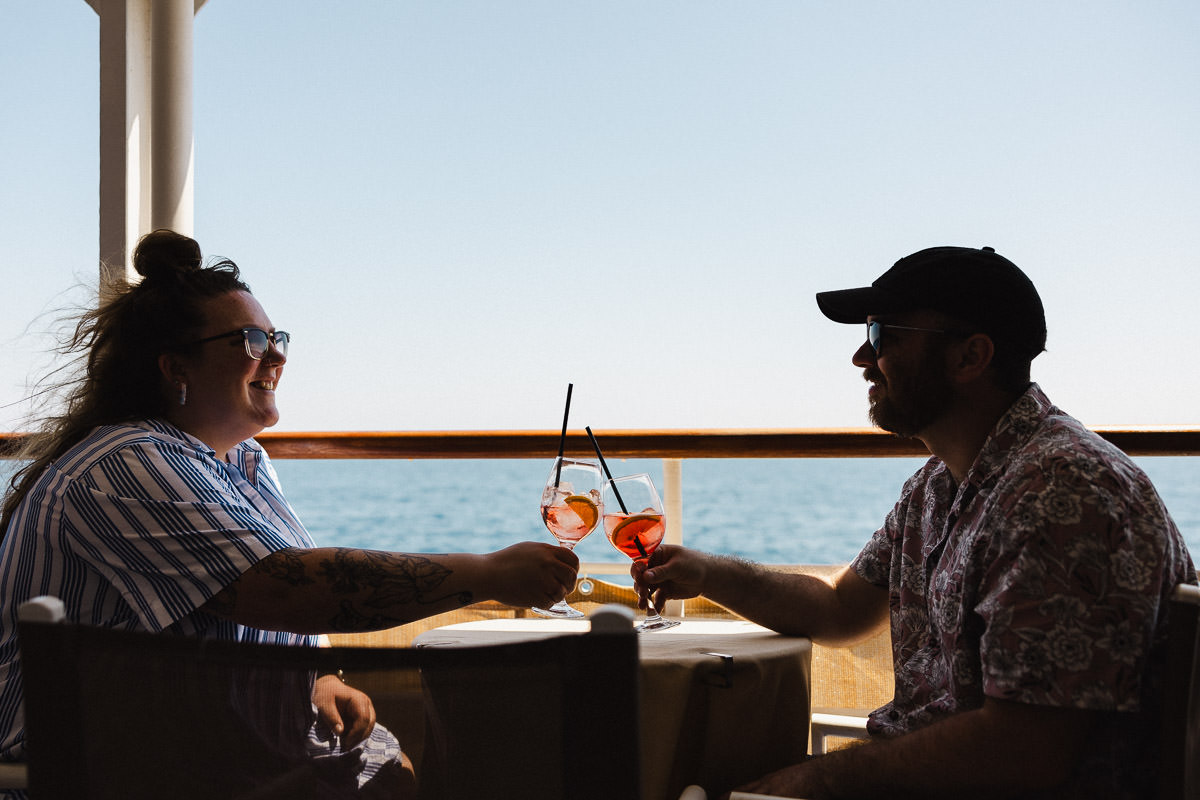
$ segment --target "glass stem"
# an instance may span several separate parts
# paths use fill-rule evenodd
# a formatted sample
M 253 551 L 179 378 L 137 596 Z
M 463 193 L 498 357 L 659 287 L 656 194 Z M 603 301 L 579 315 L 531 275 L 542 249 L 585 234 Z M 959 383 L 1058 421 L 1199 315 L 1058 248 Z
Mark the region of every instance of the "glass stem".
M 648 617 L 656 617 L 660 616 L 652 599 L 652 591 L 648 590 L 646 594 L 647 608 L 647 613 Z M 644 563 L 647 559 L 646 558 L 636 559 L 637 560 Z

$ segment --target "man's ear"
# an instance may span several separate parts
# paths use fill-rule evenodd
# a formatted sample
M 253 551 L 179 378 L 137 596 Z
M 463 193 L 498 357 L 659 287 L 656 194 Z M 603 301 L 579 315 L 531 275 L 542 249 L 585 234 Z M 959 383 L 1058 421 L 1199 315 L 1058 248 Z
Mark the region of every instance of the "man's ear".
M 950 358 L 949 368 L 954 381 L 963 383 L 975 380 L 982 376 L 993 361 L 995 349 L 993 341 L 986 333 L 976 333 L 949 348 Z

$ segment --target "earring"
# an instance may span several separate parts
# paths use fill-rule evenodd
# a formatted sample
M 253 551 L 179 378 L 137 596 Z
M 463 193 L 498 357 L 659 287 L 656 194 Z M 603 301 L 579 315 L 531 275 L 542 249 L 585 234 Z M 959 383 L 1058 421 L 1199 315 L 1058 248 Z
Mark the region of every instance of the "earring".
M 178 402 L 180 406 L 185 406 L 187 401 L 187 383 L 182 381 L 177 381 L 178 391 Z

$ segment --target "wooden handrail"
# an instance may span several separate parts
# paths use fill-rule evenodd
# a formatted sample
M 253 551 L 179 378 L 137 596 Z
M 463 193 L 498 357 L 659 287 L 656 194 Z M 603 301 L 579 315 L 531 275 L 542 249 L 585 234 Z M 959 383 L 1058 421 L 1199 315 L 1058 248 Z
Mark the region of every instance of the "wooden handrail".
M 903 439 L 871 428 L 830 428 L 822 429 L 798 429 L 604 430 L 595 432 L 607 458 L 731 458 L 892 457 L 929 455 L 923 444 L 915 439 Z M 416 459 L 484 459 L 543 458 L 558 451 L 560 430 L 530 431 L 264 432 L 257 437 L 273 458 L 314 459 L 368 459 L 391 458 Z M 1200 428 L 1095 428 L 1103 437 L 1131 455 L 1200 456 Z M 595 454 L 584 431 L 569 431 L 565 445 L 566 454 L 586 457 Z M 23 434 L 0 433 L 0 456 L 9 452 Z
M 595 432 L 606 457 L 623 458 L 762 458 L 873 455 L 912 455 L 926 452 L 920 442 L 904 440 L 869 429 L 811 431 L 721 430 L 607 430 Z M 384 458 L 542 458 L 557 453 L 561 431 L 545 430 L 541 431 L 488 431 L 394 432 L 315 434 L 264 433 L 258 438 L 274 457 L 323 458 L 327 457 Z M 581 457 L 594 457 L 593 445 L 583 431 L 570 431 L 564 443 L 564 454 Z

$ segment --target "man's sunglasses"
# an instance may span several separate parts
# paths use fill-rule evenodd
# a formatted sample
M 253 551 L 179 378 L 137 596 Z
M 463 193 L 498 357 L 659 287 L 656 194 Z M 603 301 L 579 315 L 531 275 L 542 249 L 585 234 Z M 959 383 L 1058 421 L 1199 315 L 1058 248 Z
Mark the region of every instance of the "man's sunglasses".
M 867 327 L 867 340 L 877 356 L 880 354 L 881 346 L 881 341 L 884 329 L 916 331 L 935 333 L 942 334 L 952 333 L 953 332 L 941 329 L 934 329 L 890 324 L 882 323 L 878 321 L 870 321 L 866 323 Z
M 247 355 L 254 360 L 260 360 L 267 354 L 269 346 L 272 342 L 279 354 L 286 357 L 291 336 L 286 331 L 278 331 L 268 332 L 259 328 L 251 327 L 226 332 L 198 340 L 191 343 L 196 345 L 234 336 L 242 336 Z

